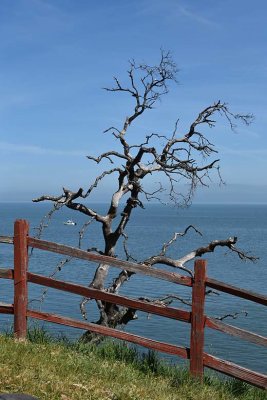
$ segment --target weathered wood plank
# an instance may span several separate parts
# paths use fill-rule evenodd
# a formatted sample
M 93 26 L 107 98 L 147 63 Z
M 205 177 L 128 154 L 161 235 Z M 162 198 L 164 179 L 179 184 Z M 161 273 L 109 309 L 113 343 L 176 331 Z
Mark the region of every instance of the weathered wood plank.
M 13 314 L 14 312 L 14 308 L 13 304 L 9 304 L 1 302 L 0 303 L 0 314 Z
M 206 286 L 226 293 L 252 301 L 260 304 L 267 305 L 267 296 L 260 294 L 247 290 L 228 284 L 219 281 L 211 278 L 207 278 L 206 281 Z
M 89 330 L 98 334 L 112 337 L 127 341 L 146 347 L 159 351 L 179 356 L 183 358 L 188 358 L 189 354 L 189 350 L 183 347 L 173 345 L 162 342 L 157 341 L 121 331 L 107 327 L 98 325 L 91 323 L 75 320 L 73 319 L 52 314 L 28 310 L 27 315 L 29 317 L 41 320 L 68 326 L 75 327 L 81 329 Z
M 14 279 L 14 270 L 12 269 L 1 268 L 0 271 L 0 278 L 5 279 Z
M 204 363 L 205 367 L 208 367 L 215 370 L 223 373 L 229 376 L 236 378 L 264 389 L 267 389 L 267 375 L 262 374 L 245 368 L 228 361 L 223 360 L 206 353 L 204 353 Z
M 203 361 L 204 339 L 204 326 L 205 318 L 204 314 L 205 292 L 206 266 L 206 260 L 196 260 L 194 266 L 194 275 L 192 291 L 192 302 L 191 325 L 190 354 L 190 373 L 194 376 L 201 379 L 203 378 L 204 368 Z
M 22 339 L 26 337 L 27 331 L 27 307 L 28 297 L 27 280 L 28 258 L 28 253 L 27 238 L 29 230 L 29 226 L 27 220 L 16 220 L 14 227 L 14 333 L 17 338 Z
M 13 237 L 7 236 L 0 236 L 0 243 L 11 244 L 13 244 L 14 240 L 13 241 Z
M 27 276 L 28 282 L 34 283 L 64 291 L 66 291 L 80 295 L 84 297 L 91 298 L 104 301 L 115 304 L 124 306 L 162 316 L 186 322 L 190 322 L 190 312 L 183 310 L 175 308 L 167 307 L 160 305 L 152 304 L 147 302 L 113 294 L 103 291 L 92 288 L 79 285 L 67 282 L 61 281 L 31 273 L 28 272 Z
M 172 282 L 187 286 L 192 286 L 192 279 L 189 277 L 183 276 L 179 274 L 156 269 L 145 265 L 125 261 L 111 257 L 92 253 L 82 250 L 68 246 L 56 243 L 41 240 L 30 237 L 28 239 L 28 246 L 65 255 L 97 263 L 103 263 L 122 269 L 137 273 L 140 273 L 145 275 Z
M 206 317 L 205 324 L 206 327 L 214 329 L 240 338 L 256 344 L 259 345 L 267 347 L 267 338 L 262 336 L 243 329 L 227 324 L 223 323 L 223 322 L 211 317 Z

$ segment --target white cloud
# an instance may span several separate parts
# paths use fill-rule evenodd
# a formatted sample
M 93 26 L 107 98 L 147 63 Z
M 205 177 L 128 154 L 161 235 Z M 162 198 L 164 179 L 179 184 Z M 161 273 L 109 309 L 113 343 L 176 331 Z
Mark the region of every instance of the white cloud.
M 179 5 L 178 8 L 180 14 L 194 21 L 203 25 L 214 27 L 218 28 L 219 26 L 216 22 L 205 17 L 197 13 L 191 11 L 187 8 L 183 6 Z
M 162 20 L 164 20 L 168 22 L 177 23 L 177 16 L 188 19 L 198 24 L 207 26 L 215 28 L 219 28 L 220 26 L 218 23 L 211 19 L 204 16 L 197 12 L 193 11 L 186 6 L 184 6 L 180 0 L 175 0 L 169 1 L 167 8 L 166 3 L 160 0 L 154 0 L 153 2 L 147 1 L 140 2 L 140 6 L 135 10 L 136 16 L 141 16 L 146 15 L 150 17 L 160 15 Z
M 219 152 L 221 152 L 223 154 L 229 154 L 239 156 L 248 156 L 252 157 L 263 156 L 267 157 L 267 150 L 266 148 L 258 149 L 237 149 L 221 146 L 219 148 Z
M 33 97 L 28 93 L 22 93 L 6 94 L 2 92 L 0 95 L 0 111 L 4 111 L 11 108 L 11 109 L 15 107 L 29 106 L 29 105 L 33 104 Z
M 36 155 L 41 155 L 62 156 L 79 156 L 79 157 L 87 155 L 85 151 L 83 150 L 66 150 L 56 149 L 46 148 L 38 146 L 26 145 L 9 143 L 7 142 L 0 142 L 0 151 L 9 152 L 15 152 Z

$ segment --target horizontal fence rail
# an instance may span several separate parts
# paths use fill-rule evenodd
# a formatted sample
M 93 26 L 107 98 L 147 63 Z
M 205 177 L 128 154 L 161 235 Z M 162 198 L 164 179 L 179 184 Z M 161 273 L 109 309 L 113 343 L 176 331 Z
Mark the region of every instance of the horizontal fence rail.
M 228 334 L 253 343 L 259 345 L 267 347 L 267 338 L 262 336 L 243 329 L 222 322 L 214 318 L 210 317 L 206 317 L 205 324 L 205 326 Z
M 262 295 L 248 290 L 242 289 L 232 285 L 224 283 L 214 279 L 208 278 L 206 280 L 206 286 L 235 296 L 261 304 L 267 306 L 267 296 Z
M 168 307 L 161 305 L 153 304 L 144 301 L 132 299 L 126 297 L 113 294 L 109 293 L 96 289 L 75 284 L 44 277 L 36 274 L 28 273 L 27 276 L 29 282 L 65 291 L 80 295 L 84 297 L 93 299 L 100 300 L 110 303 L 125 306 L 134 309 L 170 318 L 180 320 L 186 322 L 190 322 L 190 312 L 182 310 L 175 308 Z
M 14 314 L 14 308 L 13 304 L 9 304 L 0 302 L 0 313 L 5 314 Z
M 152 277 L 187 286 L 192 286 L 192 279 L 189 277 L 182 276 L 178 274 L 160 270 L 155 269 L 146 265 L 139 264 L 121 260 L 113 257 L 96 254 L 68 246 L 56 243 L 41 240 L 29 237 L 28 240 L 28 246 L 31 247 L 40 249 L 77 258 L 96 263 L 104 263 L 109 265 L 115 267 L 125 270 L 146 275 Z
M 14 279 L 14 270 L 12 269 L 6 269 L 2 268 L 4 269 L 0 269 L 0 278 L 7 279 Z
M 14 244 L 14 268 L 0 268 L 0 278 L 14 280 L 14 304 L 0 303 L 0 313 L 7 314 L 14 314 L 14 332 L 16 337 L 25 339 L 27 328 L 27 317 L 90 331 L 98 334 L 124 340 L 146 347 L 190 360 L 190 373 L 197 378 L 203 379 L 204 366 L 242 380 L 267 390 L 267 376 L 263 374 L 247 369 L 228 361 L 220 359 L 204 352 L 204 332 L 205 328 L 213 329 L 225 333 L 261 346 L 267 347 L 267 338 L 257 334 L 225 323 L 217 319 L 205 315 L 204 307 L 206 291 L 206 286 L 232 295 L 267 306 L 267 296 L 262 295 L 221 282 L 206 276 L 206 260 L 196 260 L 194 268 L 194 277 L 189 277 L 157 269 L 141 264 L 134 263 L 92 253 L 61 244 L 40 240 L 28 236 L 29 229 L 28 223 L 22 219 L 15 222 L 14 237 L 0 236 L 0 243 Z M 28 247 L 36 248 L 61 254 L 96 263 L 104 263 L 122 269 L 178 284 L 192 287 L 192 305 L 191 312 L 176 308 L 153 303 L 148 301 L 130 298 L 77 284 L 63 281 L 28 272 Z M 108 327 L 57 315 L 28 309 L 28 283 L 36 284 L 79 295 L 85 297 L 150 313 L 191 324 L 191 331 L 190 348 L 170 344 L 154 340 Z
M 178 346 L 169 344 L 164 342 L 157 341 L 133 334 L 121 331 L 116 329 L 103 326 L 95 324 L 64 317 L 52 314 L 45 313 L 34 311 L 28 310 L 27 315 L 33 318 L 43 320 L 54 323 L 65 325 L 82 329 L 90 330 L 90 331 L 101 335 L 108 336 L 124 340 L 146 347 L 156 350 L 179 356 L 183 358 L 189 358 L 189 350 L 183 347 Z
M 259 387 L 267 390 L 267 376 L 263 374 L 244 368 L 238 365 L 228 361 L 222 360 L 209 354 L 204 353 L 204 365 L 212 369 L 225 374 L 229 376 L 237 378 L 241 380 Z

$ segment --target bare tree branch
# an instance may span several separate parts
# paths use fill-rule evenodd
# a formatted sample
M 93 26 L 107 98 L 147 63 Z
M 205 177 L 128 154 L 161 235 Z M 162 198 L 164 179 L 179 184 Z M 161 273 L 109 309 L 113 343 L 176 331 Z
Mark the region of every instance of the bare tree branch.
M 121 154 L 115 151 L 111 151 L 104 153 L 99 156 L 99 157 L 88 156 L 86 157 L 90 160 L 92 160 L 99 164 L 104 158 L 108 159 L 112 164 L 114 164 L 113 159 L 112 161 L 111 156 L 118 157 L 116 158 L 121 158 L 127 160 L 129 160 L 129 157 L 127 157 L 123 154 Z
M 176 232 L 170 240 L 166 243 L 164 243 L 161 251 L 159 255 L 162 256 L 164 256 L 165 255 L 168 248 L 170 246 L 177 240 L 177 237 L 181 237 L 186 235 L 189 230 L 192 229 L 197 233 L 202 236 L 202 233 L 198 230 L 192 225 L 189 225 L 185 230 L 184 232 Z
M 146 260 L 142 263 L 151 266 L 158 264 L 166 265 L 183 270 L 193 276 L 193 272 L 189 269 L 185 267 L 184 263 L 185 264 L 207 253 L 212 252 L 218 247 L 227 247 L 232 251 L 237 253 L 239 257 L 243 260 L 249 260 L 255 262 L 258 258 L 248 254 L 238 249 L 234 246 L 237 241 L 237 237 L 231 238 L 231 237 L 225 240 L 217 240 L 210 242 L 207 246 L 203 247 L 199 247 L 199 248 L 187 254 L 180 258 L 175 260 L 164 255 L 153 256 Z
M 233 114 L 226 103 L 218 101 L 205 107 L 190 124 L 186 132 L 178 132 L 178 118 L 171 133 L 149 133 L 139 142 L 135 141 L 131 142 L 129 132 L 135 121 L 158 104 L 164 95 L 168 93 L 170 84 L 177 83 L 177 68 L 170 53 L 162 50 L 158 64 L 153 66 L 143 63 L 138 64 L 135 60 L 130 60 L 126 83 L 117 77 L 114 78 L 114 87 L 104 89 L 111 93 L 121 93 L 133 100 L 129 114 L 124 119 L 121 127 L 112 126 L 103 132 L 110 134 L 116 139 L 116 148 L 107 150 L 96 156 L 88 155 L 87 158 L 95 163 L 110 162 L 114 168 L 104 170 L 95 177 L 85 190 L 79 188 L 76 192 L 65 188 L 60 196 L 44 195 L 32 201 L 36 202 L 53 201 L 55 210 L 64 206 L 91 218 L 80 232 L 79 247 L 85 230 L 94 221 L 101 223 L 104 246 L 100 250 L 93 242 L 87 250 L 115 257 L 117 245 L 122 242 L 125 258 L 133 261 L 125 230 L 137 207 L 144 208 L 143 200 L 155 200 L 164 203 L 166 198 L 176 205 L 185 206 L 189 205 L 197 188 L 210 185 L 215 173 L 219 179 L 219 183 L 223 183 L 216 149 L 205 133 L 205 129 L 216 127 L 217 119 L 222 117 L 232 131 L 239 121 L 249 125 L 254 117 L 250 114 Z M 190 229 L 201 235 L 193 225 L 189 225 L 184 232 L 175 233 L 172 238 L 163 244 L 159 253 L 150 256 L 143 263 L 150 267 L 160 264 L 179 269 L 193 277 L 192 271 L 186 266 L 189 262 L 208 253 L 214 252 L 217 247 L 223 247 L 238 255 L 239 259 L 254 261 L 258 258 L 236 248 L 237 237 L 231 237 L 225 240 L 213 240 L 205 246 L 199 247 L 181 256 L 181 250 L 175 259 L 165 256 L 169 249 L 178 238 L 186 235 Z M 135 310 L 104 302 L 96 301 L 100 316 L 97 323 L 114 327 L 125 324 L 136 318 Z M 134 274 L 128 271 L 121 271 L 111 284 L 106 283 L 109 271 L 109 264 L 99 264 L 89 286 L 115 294 Z M 105 213 L 96 211 L 83 202 L 91 197 L 92 192 L 110 176 L 116 177 L 116 188 L 111 194 L 109 204 Z M 179 296 L 169 295 L 159 301 L 169 305 L 171 301 L 180 300 Z M 80 306 L 83 317 L 86 318 L 86 305 L 90 299 L 82 299 Z M 158 182 L 151 188 L 151 175 L 159 177 Z M 96 341 L 95 335 L 86 333 L 85 337 Z
M 191 301 L 189 301 L 179 296 L 172 294 L 167 294 L 167 295 L 157 299 L 152 299 L 145 297 L 139 297 L 139 300 L 145 301 L 151 303 L 160 305 L 167 306 L 171 304 L 175 301 L 178 301 L 186 305 L 190 306 L 192 305 Z
M 223 320 L 227 318 L 237 319 L 239 315 L 243 314 L 246 317 L 248 314 L 248 312 L 244 311 L 240 311 L 242 312 L 237 312 L 233 314 L 226 314 L 220 317 L 215 317 L 215 319 L 223 321 L 221 320 Z

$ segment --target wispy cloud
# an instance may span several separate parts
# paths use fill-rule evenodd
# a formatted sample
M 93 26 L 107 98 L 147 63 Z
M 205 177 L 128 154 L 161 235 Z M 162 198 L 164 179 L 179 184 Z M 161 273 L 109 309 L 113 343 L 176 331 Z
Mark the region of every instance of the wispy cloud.
M 38 155 L 65 156 L 79 156 L 79 157 L 87 155 L 85 151 L 83 150 L 66 150 L 47 148 L 42 147 L 38 146 L 27 145 L 17 144 L 5 142 L 0 142 L 0 151 L 11 152 L 22 153 L 27 154 Z
M 11 108 L 11 109 L 15 107 L 21 107 L 28 106 L 33 104 L 33 96 L 29 93 L 19 93 L 17 90 L 17 93 L 11 93 L 7 94 L 2 92 L 0 95 L 0 111 L 4 111 Z
M 190 10 L 187 8 L 181 5 L 179 5 L 178 8 L 179 13 L 184 16 L 192 20 L 197 23 L 208 26 L 218 28 L 219 26 L 219 24 L 218 24 L 214 21 L 205 17 L 204 17 L 200 14 Z
M 266 157 L 267 155 L 267 150 L 266 148 L 258 149 L 237 149 L 221 146 L 219 148 L 219 152 L 226 154 L 230 154 L 233 155 L 247 157 L 245 156 L 255 157 L 262 156 Z
M 169 1 L 168 7 L 166 7 L 166 4 L 160 0 L 154 0 L 153 2 L 149 1 L 143 1 L 135 10 L 135 16 L 142 16 L 146 15 L 150 17 L 153 15 L 155 16 L 160 15 L 162 20 L 168 21 L 168 23 L 171 21 L 177 23 L 177 16 L 184 18 L 189 19 L 195 23 L 219 29 L 220 25 L 212 19 L 208 18 L 197 11 L 193 10 L 182 4 L 180 0 Z

